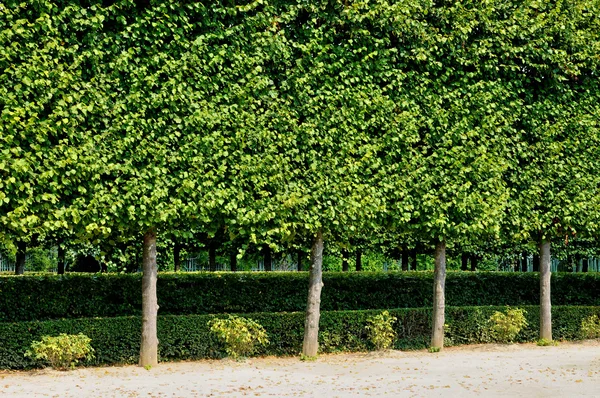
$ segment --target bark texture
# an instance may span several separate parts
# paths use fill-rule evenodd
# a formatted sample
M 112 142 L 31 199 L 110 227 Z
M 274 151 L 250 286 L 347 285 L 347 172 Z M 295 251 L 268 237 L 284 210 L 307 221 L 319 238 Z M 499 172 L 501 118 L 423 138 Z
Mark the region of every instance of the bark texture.
M 445 289 L 446 267 L 446 245 L 445 241 L 437 242 L 435 249 L 435 268 L 434 272 L 433 301 L 433 321 L 431 347 L 437 347 L 442 348 L 444 344 L 445 305 Z
M 348 272 L 349 270 L 348 256 L 348 252 L 346 249 L 342 249 L 341 251 L 342 261 L 342 271 L 344 272 Z
M 311 254 L 311 260 L 309 276 L 309 285 L 307 306 L 305 318 L 305 328 L 303 346 L 303 355 L 310 357 L 316 356 L 318 351 L 318 337 L 320 313 L 321 291 L 323 286 L 322 277 L 323 245 L 324 246 L 322 231 L 319 231 L 313 243 Z
M 156 234 L 154 229 L 150 229 L 144 236 L 143 249 L 143 266 L 142 289 L 142 333 L 139 365 L 143 367 L 157 365 L 158 361 L 157 315 L 158 307 L 156 290 L 157 274 L 157 269 Z
M 15 268 L 15 273 L 16 275 L 20 275 L 24 274 L 25 268 L 25 264 L 27 244 L 21 241 L 17 243 L 17 248 Z
M 551 299 L 551 265 L 550 242 L 548 241 L 542 240 L 539 247 L 540 251 L 540 338 L 541 338 L 551 341 L 552 339 Z

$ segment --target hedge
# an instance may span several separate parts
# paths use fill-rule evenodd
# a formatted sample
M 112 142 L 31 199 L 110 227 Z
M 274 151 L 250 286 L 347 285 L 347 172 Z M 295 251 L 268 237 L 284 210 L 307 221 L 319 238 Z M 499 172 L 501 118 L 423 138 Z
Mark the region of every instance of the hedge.
M 118 317 L 114 318 L 92 318 L 10 323 L 0 323 L 0 369 L 19 369 L 36 367 L 40 365 L 23 355 L 33 340 L 38 340 L 44 335 L 84 333 L 92 339 L 92 345 L 96 351 L 96 358 L 90 365 L 126 364 L 138 362 L 141 322 L 140 317 Z M 214 315 L 185 315 L 181 316 L 159 316 L 158 328 L 160 359 L 164 361 L 192 359 L 219 358 L 224 354 L 223 348 L 208 331 L 207 323 Z M 364 311 L 322 312 L 320 326 L 320 352 L 364 351 L 372 348 L 366 336 L 365 326 L 367 318 L 381 311 Z M 304 325 L 304 313 L 256 313 L 246 315 L 264 326 L 269 335 L 270 344 L 260 351 L 258 355 L 298 355 L 301 350 Z M 495 312 L 506 307 L 450 307 L 445 311 L 448 325 L 447 345 L 470 344 L 492 342 L 485 332 L 488 318 Z M 418 349 L 427 347 L 431 329 L 431 310 L 425 308 L 388 310 L 399 319 L 394 325 L 399 337 L 395 344 L 395 349 Z M 600 315 L 600 307 L 556 307 L 552 309 L 555 340 L 577 340 L 582 319 L 594 314 Z M 529 326 L 516 337 L 519 342 L 533 341 L 537 339 L 539 326 L 539 306 L 524 306 Z
M 0 322 L 76 318 L 107 317 L 141 315 L 141 274 L 69 274 L 62 276 L 55 275 L 35 276 L 0 276 Z M 159 274 L 158 287 L 159 313 L 173 315 L 305 311 L 307 291 L 307 272 L 278 272 L 254 273 L 173 273 Z M 354 273 L 325 273 L 321 306 L 323 311 L 427 307 L 432 305 L 432 272 Z M 537 305 L 539 301 L 538 273 L 449 272 L 446 284 L 446 297 L 448 306 L 509 305 Z M 600 305 L 600 276 L 594 273 L 584 274 L 553 274 L 552 287 L 552 300 L 554 305 Z

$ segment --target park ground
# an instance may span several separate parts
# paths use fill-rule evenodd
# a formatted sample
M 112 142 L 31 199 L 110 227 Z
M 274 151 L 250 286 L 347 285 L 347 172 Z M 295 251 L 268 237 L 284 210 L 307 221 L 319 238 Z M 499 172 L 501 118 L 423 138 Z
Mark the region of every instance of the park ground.
M 242 362 L 226 360 L 163 363 L 149 370 L 134 366 L 85 368 L 64 372 L 47 369 L 31 371 L 0 373 L 0 396 L 15 397 L 250 397 L 260 396 L 293 397 L 346 397 L 359 396 L 436 397 L 563 397 L 600 396 L 600 341 L 584 341 L 560 344 L 552 347 L 538 347 L 532 344 L 506 345 L 478 345 L 446 348 L 443 352 L 433 354 L 423 351 L 404 352 L 400 351 L 323 355 L 316 361 L 301 361 L 297 358 L 255 358 Z

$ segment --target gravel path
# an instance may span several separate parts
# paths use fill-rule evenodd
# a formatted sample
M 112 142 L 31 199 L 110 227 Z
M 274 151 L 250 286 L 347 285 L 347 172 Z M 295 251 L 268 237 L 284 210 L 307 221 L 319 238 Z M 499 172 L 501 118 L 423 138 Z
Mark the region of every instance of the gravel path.
M 286 397 L 293 396 L 333 398 L 351 396 L 436 397 L 561 397 L 600 396 L 600 344 L 597 340 L 575 343 L 563 343 L 556 347 L 538 347 L 534 345 L 484 345 L 449 348 L 440 353 L 432 354 L 422 351 L 323 355 L 315 362 L 303 362 L 295 358 L 261 358 L 239 363 L 230 360 L 166 363 L 147 371 L 136 366 L 87 368 L 64 372 L 47 369 L 27 372 L 0 372 L 0 396 L 19 397 L 180 397 L 209 396 L 218 397 L 267 396 Z

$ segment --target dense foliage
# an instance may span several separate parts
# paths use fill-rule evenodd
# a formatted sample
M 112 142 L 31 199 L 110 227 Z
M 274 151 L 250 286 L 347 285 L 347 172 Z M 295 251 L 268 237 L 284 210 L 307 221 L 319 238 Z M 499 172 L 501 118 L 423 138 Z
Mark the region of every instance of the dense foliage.
M 54 319 L 139 315 L 141 310 L 141 275 L 84 275 L 0 277 L 0 322 Z M 159 274 L 158 285 L 159 313 L 172 315 L 304 311 L 306 304 L 307 273 L 201 273 L 197 274 Z M 325 273 L 321 307 L 325 311 L 423 307 L 431 306 L 431 273 L 412 273 L 391 272 L 387 273 Z M 538 275 L 533 273 L 467 273 L 453 272 L 448 274 L 446 289 L 448 304 L 454 306 L 485 305 L 535 305 L 539 302 Z M 557 305 L 600 305 L 600 275 L 559 273 L 553 275 L 552 302 Z
M 45 335 L 72 334 L 82 333 L 90 337 L 95 357 L 89 365 L 136 363 L 139 356 L 140 317 L 116 317 L 112 318 L 92 318 L 10 323 L 0 322 L 0 333 L 3 337 L 3 343 L 0 347 L 0 369 L 20 369 L 38 366 L 38 362 L 24 356 L 31 343 Z M 207 323 L 215 316 L 205 315 L 159 316 L 158 330 L 161 360 L 220 358 L 226 355 L 222 345 L 211 332 Z M 340 311 L 321 313 L 320 352 L 361 351 L 375 349 L 369 340 L 366 327 L 370 317 L 377 315 L 381 311 Z M 246 315 L 264 327 L 269 336 L 269 344 L 258 349 L 257 355 L 297 355 L 301 349 L 304 324 L 303 313 L 257 313 Z M 446 336 L 449 345 L 484 343 L 496 341 L 489 334 L 488 319 L 497 311 L 502 311 L 505 307 L 448 307 L 447 312 L 448 330 Z M 398 337 L 395 341 L 394 349 L 419 349 L 427 347 L 430 331 L 431 309 L 395 309 L 388 312 L 395 317 L 394 330 Z M 582 320 L 600 313 L 600 307 L 554 306 L 553 310 L 555 335 L 557 339 L 575 340 L 580 338 Z M 539 323 L 538 311 L 536 306 L 525 306 L 528 326 L 514 340 L 519 342 L 536 341 Z

